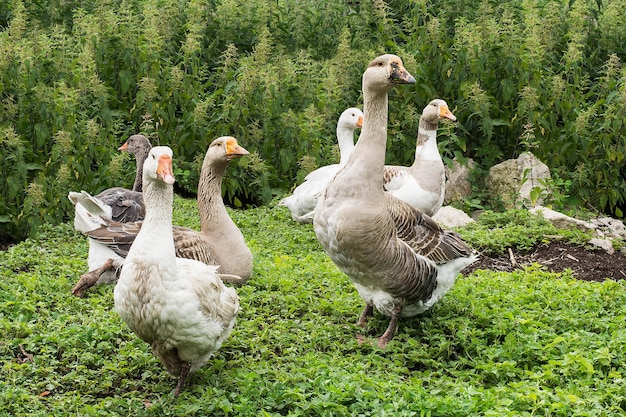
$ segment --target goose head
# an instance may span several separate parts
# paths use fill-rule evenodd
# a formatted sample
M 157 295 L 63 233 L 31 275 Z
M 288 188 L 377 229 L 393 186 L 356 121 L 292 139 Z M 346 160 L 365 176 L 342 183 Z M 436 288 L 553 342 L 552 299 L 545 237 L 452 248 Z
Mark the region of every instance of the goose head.
M 144 182 L 149 181 L 155 183 L 161 182 L 160 183 L 168 185 L 173 185 L 175 181 L 173 174 L 172 152 L 171 148 L 164 146 L 158 146 L 151 149 L 144 163 L 143 169 L 144 173 Z
M 340 128 L 353 130 L 359 128 L 363 127 L 363 113 L 360 109 L 356 108 L 348 108 L 341 114 L 338 123 L 338 129 Z
M 119 152 L 124 150 L 134 155 L 137 155 L 143 153 L 145 154 L 152 146 L 148 138 L 143 135 L 138 134 L 130 136 L 124 144 L 118 148 Z
M 363 76 L 363 86 L 367 86 L 375 91 L 388 92 L 394 85 L 401 84 L 413 84 L 417 81 L 405 68 L 402 61 L 398 56 L 391 54 L 386 54 L 378 57 L 370 62 Z
M 435 124 L 442 118 L 446 118 L 456 122 L 456 117 L 450 110 L 445 100 L 439 99 L 434 99 L 425 107 L 423 111 L 422 116 L 427 122 Z
M 209 161 L 213 163 L 221 162 L 226 163 L 232 160 L 250 154 L 247 150 L 238 144 L 238 142 L 233 136 L 224 136 L 216 139 L 210 144 L 205 157 L 205 163 Z

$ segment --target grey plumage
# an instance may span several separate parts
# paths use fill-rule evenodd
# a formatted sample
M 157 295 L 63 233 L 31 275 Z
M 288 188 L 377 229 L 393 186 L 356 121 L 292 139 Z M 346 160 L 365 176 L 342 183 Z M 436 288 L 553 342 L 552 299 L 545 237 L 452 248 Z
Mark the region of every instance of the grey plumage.
M 374 308 L 390 317 L 389 326 L 379 340 L 379 346 L 384 347 L 394 335 L 399 317 L 413 316 L 427 310 L 451 288 L 458 273 L 476 259 L 470 248 L 454 232 L 442 230 L 432 219 L 407 203 L 383 191 L 383 175 L 387 133 L 388 91 L 396 85 L 416 82 L 404 67 L 400 58 L 394 55 L 383 55 L 372 61 L 363 75 L 364 123 L 359 140 L 347 163 L 326 188 L 316 208 L 314 226 L 318 240 L 331 259 L 354 283 L 366 305 L 358 324 L 365 325 Z

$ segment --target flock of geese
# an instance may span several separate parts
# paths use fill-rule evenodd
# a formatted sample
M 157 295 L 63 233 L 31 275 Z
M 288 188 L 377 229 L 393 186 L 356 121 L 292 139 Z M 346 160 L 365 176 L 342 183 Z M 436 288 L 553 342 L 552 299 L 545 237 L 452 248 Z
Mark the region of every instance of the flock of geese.
M 166 146 L 153 147 L 145 136 L 133 134 L 120 149 L 134 154 L 138 167 L 133 189 L 111 188 L 93 197 L 85 192 L 70 192 L 68 197 L 75 206 L 74 227 L 87 236 L 89 241 L 88 272 L 82 275 L 71 292 L 79 297 L 94 284 L 115 283 L 114 295 L 115 309 L 136 335 L 149 344 L 168 372 L 179 377 L 173 395 L 179 395 L 188 375 L 206 363 L 231 332 L 239 309 L 239 300 L 235 289 L 224 284 L 244 285 L 252 275 L 252 255 L 241 233 L 226 211 L 221 194 L 222 179 L 230 160 L 249 154 L 233 137 L 220 137 L 210 144 L 203 163 L 198 188 L 198 203 L 201 231 L 172 225 L 173 187 L 172 150 Z M 364 326 L 375 309 L 390 318 L 389 325 L 377 343 L 383 349 L 395 334 L 399 318 L 417 315 L 429 309 L 450 289 L 461 270 L 476 260 L 477 256 L 455 232 L 441 229 L 430 217 L 442 206 L 445 180 L 444 167 L 435 142 L 440 118 L 456 119 L 443 100 L 433 100 L 426 106 L 420 119 L 414 164 L 409 167 L 385 165 L 388 111 L 388 91 L 399 85 L 416 83 L 398 56 L 387 54 L 374 59 L 363 74 L 363 111 L 350 107 L 338 118 L 337 133 L 341 156 L 339 164 L 325 166 L 313 172 L 280 204 L 288 207 L 295 221 L 313 224 L 317 239 L 330 258 L 352 281 L 366 305 L 357 323 Z M 353 132 L 360 127 L 362 132 L 354 145 Z

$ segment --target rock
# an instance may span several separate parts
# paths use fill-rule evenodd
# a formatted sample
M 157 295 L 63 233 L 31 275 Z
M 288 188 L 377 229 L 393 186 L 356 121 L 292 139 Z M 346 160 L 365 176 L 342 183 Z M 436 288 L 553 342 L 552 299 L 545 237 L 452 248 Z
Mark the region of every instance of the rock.
M 613 238 L 622 239 L 626 233 L 626 228 L 621 220 L 606 217 L 595 219 L 588 222 L 580 220 L 541 206 L 537 206 L 528 211 L 535 214 L 541 214 L 544 218 L 552 223 L 556 227 L 560 229 L 567 229 L 575 227 L 583 231 L 594 231 L 595 237 L 589 240 L 588 244 L 604 249 L 607 253 L 612 254 L 615 252 L 613 245 Z
M 431 217 L 435 220 L 438 224 L 444 228 L 452 228 L 466 225 L 475 221 L 471 217 L 461 210 L 455 208 L 451 206 L 443 206 L 436 214 Z
M 454 158 L 452 167 L 446 166 L 446 185 L 444 201 L 446 205 L 455 202 L 461 202 L 466 198 L 470 196 L 472 191 L 469 179 L 470 173 L 474 166 L 474 161 L 470 158 L 467 165 L 463 165 Z
M 613 247 L 612 240 L 610 239 L 592 238 L 588 243 L 595 246 L 599 247 L 605 250 L 610 254 L 614 254 L 614 249 Z
M 539 160 L 530 152 L 524 152 L 516 159 L 512 159 L 505 161 L 490 168 L 489 173 L 485 180 L 492 199 L 500 199 L 508 210 L 513 208 L 523 202 L 527 202 L 534 206 L 542 204 L 541 192 L 536 191 L 545 189 L 541 180 L 546 180 L 551 178 L 548 166 Z M 534 189 L 535 193 L 531 193 Z
M 618 238 L 622 239 L 626 237 L 626 228 L 623 222 L 620 220 L 608 217 L 601 217 L 603 218 L 592 219 L 591 221 L 598 229 L 603 231 L 605 235 L 607 235 Z
M 589 231 L 591 230 L 596 231 L 597 227 L 592 223 L 580 220 L 542 206 L 537 206 L 528 210 L 535 215 L 541 214 L 547 220 L 551 222 L 556 227 L 562 229 L 567 229 L 575 227 L 583 231 Z

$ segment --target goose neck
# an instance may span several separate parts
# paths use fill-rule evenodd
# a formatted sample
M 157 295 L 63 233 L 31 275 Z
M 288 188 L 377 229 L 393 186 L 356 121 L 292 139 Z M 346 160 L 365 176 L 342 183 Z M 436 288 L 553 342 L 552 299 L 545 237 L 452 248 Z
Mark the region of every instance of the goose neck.
M 132 190 L 134 191 L 143 192 L 143 164 L 149 153 L 149 149 L 135 155 L 136 163 L 136 174 L 135 179 Z
M 424 120 L 420 120 L 416 144 L 415 159 L 413 165 L 414 167 L 420 164 L 424 160 L 440 160 L 441 158 L 439 152 L 436 137 L 437 139 L 437 131 L 438 123 L 429 122 Z
M 211 164 L 213 165 L 204 164 L 201 173 L 198 189 L 198 207 L 201 226 L 202 231 L 209 228 L 214 218 L 226 211 L 223 202 L 221 191 L 222 181 L 227 164 Z
M 340 153 L 340 165 L 344 165 L 347 161 L 355 146 L 354 143 L 354 130 L 350 128 L 346 127 L 338 126 L 336 131 Z
M 355 151 L 362 163 L 375 168 L 382 170 L 384 165 L 387 134 L 388 104 L 387 91 L 376 93 L 364 89 L 364 122 L 359 140 L 355 146 Z
M 143 192 L 143 196 L 146 209 L 146 214 L 142 228 L 146 225 L 168 225 L 171 229 L 172 221 L 173 191 L 173 186 L 155 182 L 151 182 L 145 185 Z

